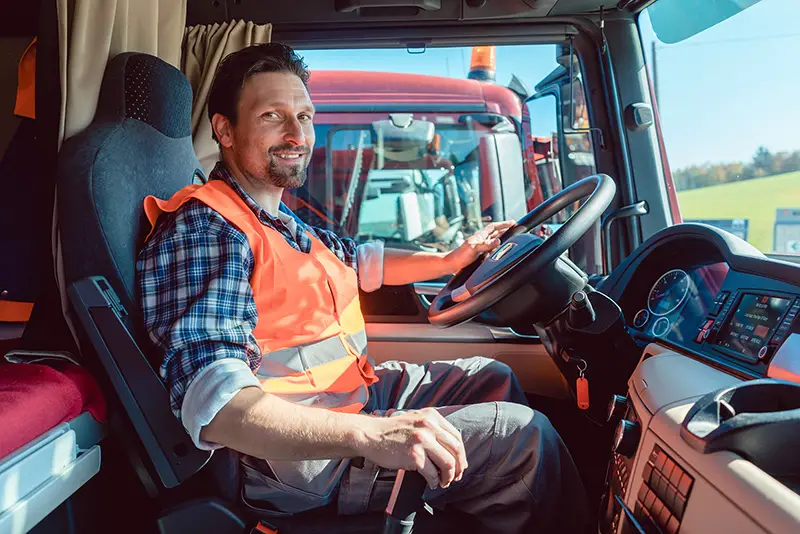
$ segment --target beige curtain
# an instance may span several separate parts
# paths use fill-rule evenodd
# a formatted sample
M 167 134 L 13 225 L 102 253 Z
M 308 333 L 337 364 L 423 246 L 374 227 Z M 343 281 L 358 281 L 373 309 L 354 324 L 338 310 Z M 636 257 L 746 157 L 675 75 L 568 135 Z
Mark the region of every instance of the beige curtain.
M 181 64 L 181 69 L 188 79 L 192 87 L 194 95 L 192 114 L 192 129 L 195 151 L 207 174 L 218 159 L 218 148 L 212 137 L 212 128 L 207 116 L 207 104 L 213 78 L 219 64 L 225 56 L 248 46 L 270 42 L 272 28 L 270 24 L 261 25 L 241 20 L 218 24 L 187 27 L 184 35 Z
M 59 144 L 87 127 L 91 122 L 95 113 L 101 84 L 108 61 L 122 52 L 140 52 L 154 55 L 179 68 L 181 45 L 185 27 L 187 0 L 56 0 L 59 29 L 59 63 L 62 95 Z M 66 293 L 57 213 L 54 213 L 52 240 L 56 275 L 61 295 L 62 310 L 75 339 L 79 343 Z
M 94 117 L 101 83 L 107 62 L 119 53 L 132 51 L 147 53 L 158 57 L 177 67 L 180 63 L 181 44 L 185 27 L 187 0 L 57 0 L 59 24 L 61 89 L 62 93 L 60 142 L 85 129 Z

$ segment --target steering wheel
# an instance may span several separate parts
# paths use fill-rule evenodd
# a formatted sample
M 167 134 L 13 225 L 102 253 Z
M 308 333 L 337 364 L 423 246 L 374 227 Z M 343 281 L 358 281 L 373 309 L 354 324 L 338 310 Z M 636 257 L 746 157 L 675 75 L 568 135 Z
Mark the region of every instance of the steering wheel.
M 431 324 L 440 327 L 450 327 L 470 320 L 488 309 L 523 286 L 536 281 L 536 274 L 555 264 L 562 254 L 587 232 L 602 215 L 613 199 L 616 191 L 615 183 L 607 174 L 595 174 L 579 181 L 545 201 L 520 219 L 515 226 L 505 233 L 498 248 L 490 255 L 485 255 L 457 273 L 436 296 L 427 313 Z M 545 241 L 531 232 L 566 207 L 583 199 L 587 199 L 568 220 Z

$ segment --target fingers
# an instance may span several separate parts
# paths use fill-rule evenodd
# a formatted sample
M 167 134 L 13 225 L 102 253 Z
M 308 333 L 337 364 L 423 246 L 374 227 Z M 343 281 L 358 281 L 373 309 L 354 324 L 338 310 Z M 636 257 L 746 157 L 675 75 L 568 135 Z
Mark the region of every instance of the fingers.
M 426 451 L 422 453 L 419 463 L 415 466 L 415 470 L 421 474 L 425 479 L 427 484 L 432 490 L 439 486 L 440 480 L 439 470 L 436 464 L 430 456 L 429 458 L 429 453 Z
M 448 448 L 453 455 L 456 461 L 455 480 L 461 480 L 464 471 L 468 468 L 466 453 L 462 437 L 460 431 L 454 426 L 443 416 L 437 411 L 441 426 L 444 431 L 448 433 L 449 437 L 447 438 Z M 449 441 L 451 437 L 454 441 Z
M 508 221 L 504 221 L 493 223 L 488 224 L 486 228 L 491 228 L 498 231 L 504 231 L 516 225 L 516 221 L 510 220 L 506 220 Z
M 460 432 L 436 410 L 431 408 L 421 410 L 422 418 L 418 419 L 417 426 L 421 428 L 425 428 L 428 432 L 421 434 L 415 453 L 416 468 L 425 478 L 431 488 L 441 487 L 446 488 L 454 481 L 461 480 L 464 471 L 467 467 L 466 453 Z
M 434 489 L 439 486 L 446 488 L 452 483 L 456 476 L 456 460 L 452 453 L 439 442 L 433 441 L 425 446 L 427 460 L 421 472 L 428 482 L 430 487 Z

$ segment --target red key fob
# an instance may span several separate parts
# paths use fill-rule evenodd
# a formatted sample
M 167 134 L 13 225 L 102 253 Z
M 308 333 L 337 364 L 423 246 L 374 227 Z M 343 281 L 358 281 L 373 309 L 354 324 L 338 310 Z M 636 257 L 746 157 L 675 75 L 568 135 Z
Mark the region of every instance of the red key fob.
M 589 392 L 589 385 L 588 381 L 584 376 L 580 376 L 576 382 L 576 389 L 577 403 L 578 407 L 582 410 L 586 410 L 590 407 Z

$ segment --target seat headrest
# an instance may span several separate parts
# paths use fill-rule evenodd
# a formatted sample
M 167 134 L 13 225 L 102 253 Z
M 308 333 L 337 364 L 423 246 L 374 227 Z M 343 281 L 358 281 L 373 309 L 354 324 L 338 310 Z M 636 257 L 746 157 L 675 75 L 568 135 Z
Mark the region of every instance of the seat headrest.
M 122 122 L 127 118 L 137 120 L 147 124 L 170 138 L 179 138 L 191 135 L 192 90 L 188 81 L 180 71 L 156 57 L 141 53 L 131 52 L 118 55 L 109 62 L 100 91 L 100 96 L 94 122 Z M 154 94 L 160 97 L 154 98 Z

